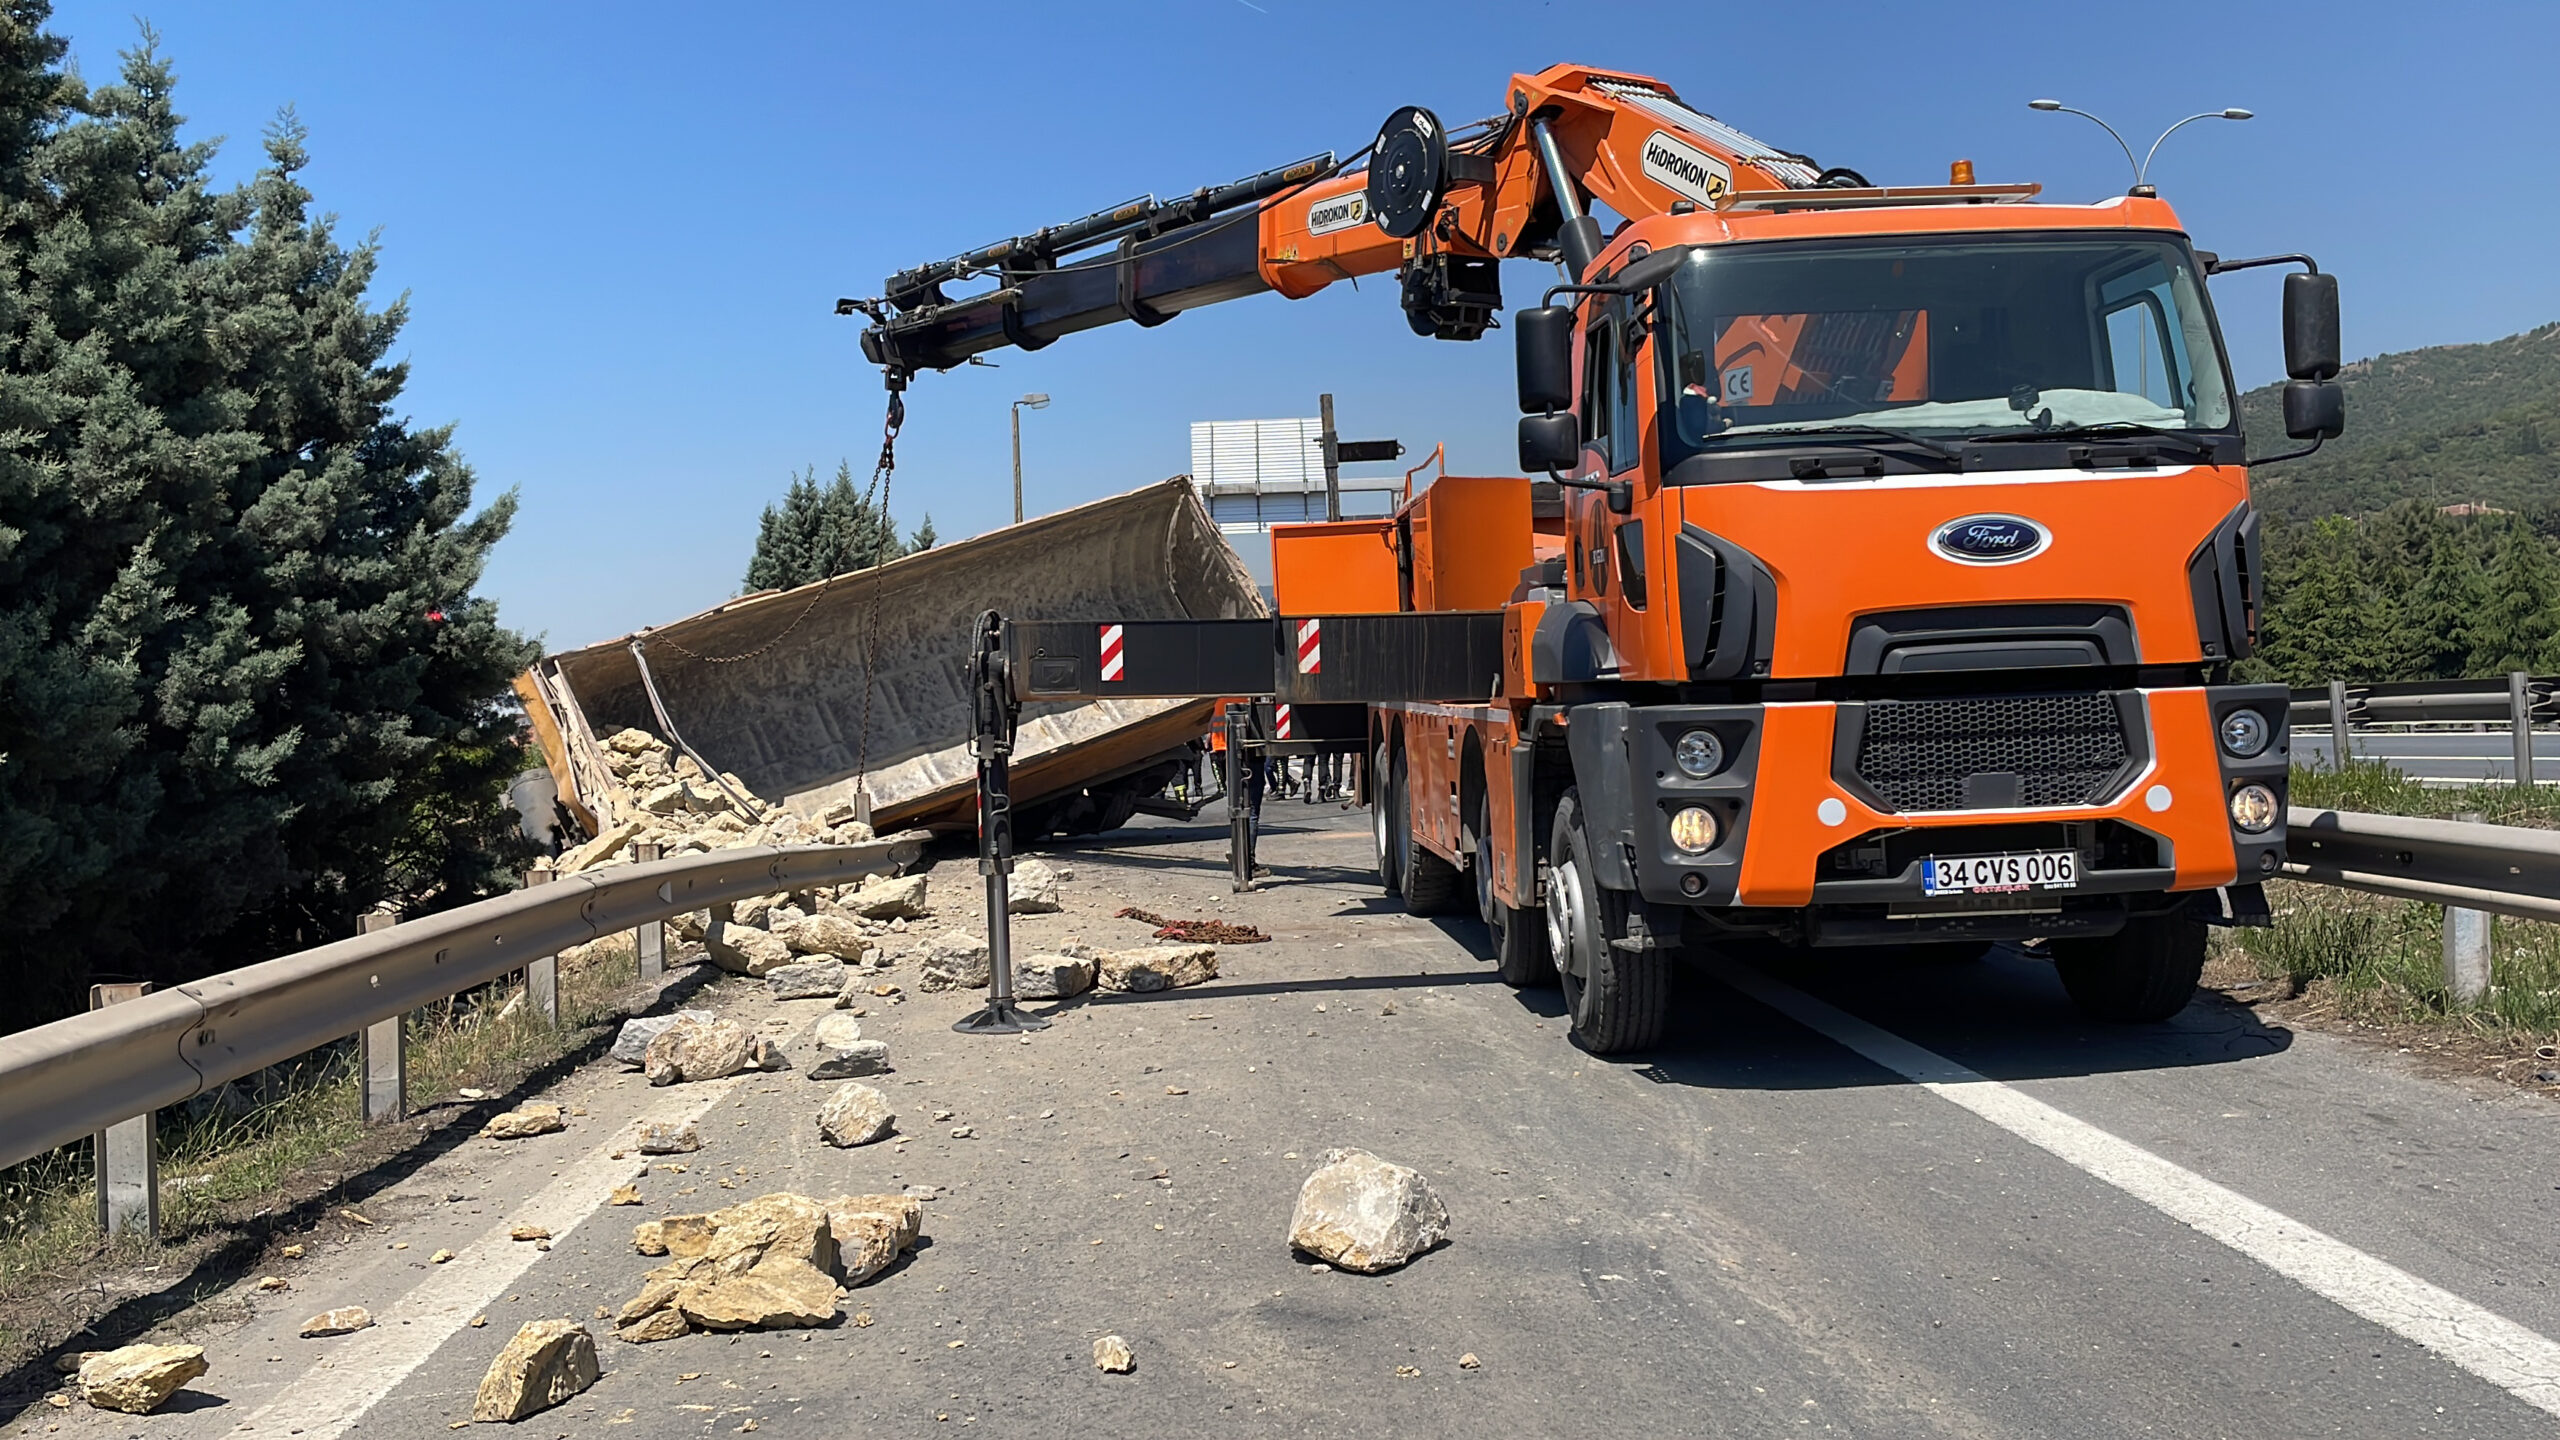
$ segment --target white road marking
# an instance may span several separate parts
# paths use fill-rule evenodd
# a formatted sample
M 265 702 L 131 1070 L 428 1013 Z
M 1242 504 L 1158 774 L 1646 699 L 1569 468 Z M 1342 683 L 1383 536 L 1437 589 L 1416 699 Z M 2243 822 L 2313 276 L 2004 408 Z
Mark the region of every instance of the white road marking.
M 1705 968 L 1728 985 L 2265 1266 L 2545 1412 L 2560 1416 L 2560 1344 L 2077 1118 L 1758 972 L 1712 959 Z
M 652 1122 L 677 1125 L 698 1119 L 742 1082 L 740 1077 L 690 1086 L 564 1170 L 562 1176 L 467 1245 L 449 1264 L 432 1269 L 421 1283 L 375 1315 L 375 1326 L 331 1344 L 332 1370 L 315 1371 L 292 1383 L 237 1428 L 265 1435 L 296 1434 L 307 1440 L 335 1440 L 475 1317 L 499 1300 L 543 1255 L 535 1245 L 510 1241 L 511 1227 L 530 1223 L 549 1229 L 557 1243 L 604 1204 L 613 1189 L 632 1180 L 648 1159 L 635 1156 L 637 1126 Z M 491 1354 L 510 1336 L 491 1326 Z M 611 1158 L 616 1149 L 626 1152 L 625 1161 Z

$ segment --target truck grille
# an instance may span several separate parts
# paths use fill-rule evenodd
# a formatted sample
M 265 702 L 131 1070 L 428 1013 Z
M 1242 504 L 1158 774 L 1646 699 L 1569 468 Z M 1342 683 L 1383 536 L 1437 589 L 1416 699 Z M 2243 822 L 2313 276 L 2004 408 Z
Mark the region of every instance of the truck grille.
M 2116 698 L 2106 692 L 2033 696 L 1875 701 L 1868 704 L 1856 761 L 1858 775 L 1898 811 L 1944 811 L 2017 805 L 2048 808 L 2101 802 L 2131 756 Z

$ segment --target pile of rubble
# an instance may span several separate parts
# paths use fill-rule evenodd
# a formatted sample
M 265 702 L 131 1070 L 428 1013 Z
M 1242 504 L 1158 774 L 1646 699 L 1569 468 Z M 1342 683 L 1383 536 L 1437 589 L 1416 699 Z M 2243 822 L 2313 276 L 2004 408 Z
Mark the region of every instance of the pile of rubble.
M 614 784 L 590 798 L 600 830 L 595 838 L 562 854 L 556 868 L 564 875 L 628 859 L 628 848 L 634 841 L 658 843 L 665 858 L 741 845 L 850 844 L 873 839 L 871 828 L 857 819 L 852 804 L 843 801 L 811 818 L 762 801 L 734 774 L 709 775 L 690 757 L 676 753 L 667 742 L 638 729 L 624 729 L 604 738 L 601 747 Z

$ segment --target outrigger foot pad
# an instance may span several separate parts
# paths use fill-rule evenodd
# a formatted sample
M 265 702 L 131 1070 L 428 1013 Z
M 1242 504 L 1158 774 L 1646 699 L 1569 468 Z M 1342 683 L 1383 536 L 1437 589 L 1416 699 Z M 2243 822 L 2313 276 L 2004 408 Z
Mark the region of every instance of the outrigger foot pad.
M 995 1002 L 955 1023 L 952 1028 L 956 1032 L 966 1034 L 1006 1034 L 1050 1028 L 1051 1021 L 1028 1012 L 1011 999 Z

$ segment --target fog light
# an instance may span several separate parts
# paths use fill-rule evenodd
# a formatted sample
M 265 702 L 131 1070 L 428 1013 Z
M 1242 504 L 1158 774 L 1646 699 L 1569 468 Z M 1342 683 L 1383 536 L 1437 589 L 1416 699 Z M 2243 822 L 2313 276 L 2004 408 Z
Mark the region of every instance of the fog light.
M 1702 807 L 1689 806 L 1673 814 L 1670 825 L 1671 838 L 1676 847 L 1685 853 L 1698 854 L 1712 848 L 1717 838 L 1718 825 L 1710 811 Z
M 2227 714 L 2220 723 L 2219 732 L 2222 745 L 2232 755 L 2239 758 L 2252 758 L 2263 752 L 2270 740 L 2270 729 L 2263 716 L 2253 709 L 2237 709 Z
M 2258 867 L 2263 874 L 2274 874 L 2279 868 L 2281 863 L 2278 854 L 2272 850 L 2261 852 L 2259 859 Z
M 1709 777 L 1722 767 L 1725 749 L 1718 737 L 1708 730 L 1693 730 L 1681 735 L 1675 746 L 1675 760 L 1680 770 L 1690 778 L 1701 779 Z
M 1684 895 L 1694 897 L 1702 894 L 1706 886 L 1705 876 L 1693 872 L 1683 876 L 1680 883 L 1680 889 Z
M 2229 802 L 2230 813 L 2235 826 L 2245 834 L 2261 834 L 2271 829 L 2278 817 L 2277 800 L 2271 789 L 2261 784 L 2247 784 L 2234 791 Z

